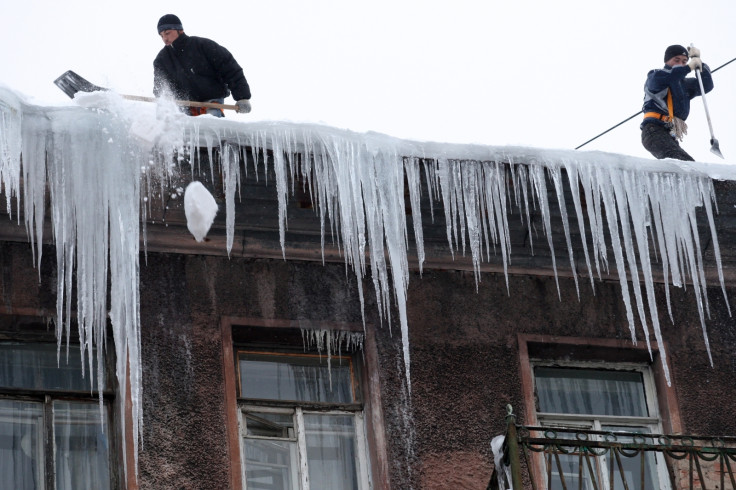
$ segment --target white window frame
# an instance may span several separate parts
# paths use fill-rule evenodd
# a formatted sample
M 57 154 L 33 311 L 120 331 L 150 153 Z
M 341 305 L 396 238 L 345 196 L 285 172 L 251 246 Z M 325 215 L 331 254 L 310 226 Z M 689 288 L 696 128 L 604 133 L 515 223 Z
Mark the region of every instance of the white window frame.
M 642 376 L 645 398 L 649 413 L 649 417 L 591 415 L 579 414 L 548 413 L 540 412 L 534 407 L 537 425 L 541 426 L 564 427 L 574 429 L 578 428 L 603 431 L 603 426 L 615 425 L 621 427 L 647 427 L 654 434 L 663 434 L 663 426 L 659 408 L 656 385 L 654 375 L 649 365 L 638 363 L 582 361 L 569 361 L 542 359 L 530 359 L 532 386 L 536 400 L 536 376 L 535 369 L 539 367 L 562 368 L 572 368 L 609 371 L 632 371 L 639 372 Z M 661 490 L 671 490 L 670 478 L 663 455 L 658 452 L 654 452 L 659 483 Z M 603 486 L 603 490 L 609 489 L 611 485 L 608 479 L 608 456 L 598 456 L 599 463 L 598 470 L 600 474 L 599 480 Z M 546 485 L 550 486 L 547 480 L 546 461 L 541 462 Z
M 239 442 L 241 460 L 241 477 L 244 489 L 247 489 L 245 439 L 262 440 L 272 440 L 296 442 L 296 449 L 297 457 L 292 474 L 295 470 L 297 474 L 294 481 L 298 483 L 300 490 L 310 490 L 304 415 L 333 415 L 352 416 L 354 420 L 357 460 L 356 470 L 359 490 L 368 490 L 372 488 L 370 464 L 367 442 L 367 437 L 363 402 L 348 404 L 357 407 L 353 410 L 344 408 L 346 404 L 270 400 L 264 403 L 254 404 L 252 400 L 245 398 L 238 398 Z M 246 414 L 252 412 L 286 414 L 292 414 L 294 418 L 294 437 L 274 437 L 247 435 Z M 356 395 L 360 394 L 361 384 L 358 376 L 353 368 L 351 382 L 355 383 Z M 239 380 L 242 375 L 240 371 L 240 352 L 246 352 L 250 349 L 237 349 L 235 358 Z M 341 357 L 352 357 L 351 363 L 357 362 L 356 357 L 343 354 Z M 275 357 L 285 351 L 271 350 Z M 336 362 L 337 356 L 333 356 L 332 363 Z M 305 357 L 312 354 L 304 352 Z M 319 409 L 314 408 L 319 405 Z

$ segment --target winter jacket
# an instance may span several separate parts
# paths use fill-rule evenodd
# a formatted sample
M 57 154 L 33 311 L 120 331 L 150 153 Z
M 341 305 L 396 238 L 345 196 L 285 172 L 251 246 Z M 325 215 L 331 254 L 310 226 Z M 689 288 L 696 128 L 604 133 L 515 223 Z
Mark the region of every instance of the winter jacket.
M 161 50 L 154 61 L 154 95 L 159 96 L 168 88 L 176 98 L 201 102 L 217 99 L 223 99 L 232 93 L 234 100 L 251 99 L 251 93 L 242 69 L 229 51 L 215 42 L 205 38 L 191 36 L 181 33 L 175 41 Z
M 688 117 L 690 109 L 690 100 L 697 96 L 702 95 L 698 81 L 695 77 L 685 78 L 692 71 L 687 65 L 680 65 L 672 67 L 666 65 L 661 69 L 654 69 L 649 72 L 644 87 L 644 94 L 643 113 L 654 112 L 669 116 L 667 101 L 668 88 L 672 90 L 673 114 L 684 121 Z M 701 71 L 703 86 L 706 93 L 710 92 L 714 87 L 709 67 L 705 63 Z M 650 123 L 656 123 L 662 125 L 667 125 L 663 121 L 653 118 L 645 118 L 641 126 Z

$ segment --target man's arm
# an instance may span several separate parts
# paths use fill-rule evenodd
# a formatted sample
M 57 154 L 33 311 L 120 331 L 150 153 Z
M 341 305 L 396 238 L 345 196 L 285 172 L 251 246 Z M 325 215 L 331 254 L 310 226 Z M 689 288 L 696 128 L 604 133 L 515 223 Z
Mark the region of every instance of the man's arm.
M 251 95 L 250 89 L 242 69 L 233 56 L 227 49 L 211 40 L 206 40 L 205 50 L 214 67 L 223 80 L 227 85 L 235 100 L 250 99 Z
M 705 93 L 710 92 L 714 87 L 713 81 L 709 67 L 705 64 L 703 64 L 703 69 L 699 70 Z M 691 99 L 702 94 L 700 89 L 700 85 L 696 78 L 690 77 L 685 80 L 685 85 L 688 96 Z
M 655 93 L 660 91 L 668 87 L 677 81 L 684 79 L 690 72 L 690 68 L 686 66 L 675 66 L 671 70 L 659 69 L 650 71 L 646 84 L 649 91 Z

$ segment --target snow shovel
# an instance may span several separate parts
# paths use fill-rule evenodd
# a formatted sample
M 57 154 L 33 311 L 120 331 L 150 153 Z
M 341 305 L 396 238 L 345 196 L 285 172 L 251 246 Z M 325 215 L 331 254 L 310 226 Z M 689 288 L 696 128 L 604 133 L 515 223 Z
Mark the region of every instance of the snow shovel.
M 710 140 L 711 146 L 710 151 L 721 158 L 724 158 L 720 150 L 718 141 L 715 137 L 713 131 L 711 120 L 705 95 L 705 92 L 701 76 L 700 69 L 695 70 L 695 74 L 700 86 L 701 94 L 704 104 L 705 112 L 710 132 L 711 139 Z M 690 47 L 695 47 L 692 43 Z
M 79 92 L 111 91 L 109 89 L 95 85 L 85 79 L 70 69 L 53 82 L 72 99 Z M 210 108 L 220 109 L 237 110 L 237 105 L 229 105 L 210 102 L 198 102 L 194 101 L 175 100 L 174 103 L 180 106 Z M 120 94 L 122 98 L 129 100 L 149 102 L 155 102 L 157 99 L 153 97 L 126 95 Z

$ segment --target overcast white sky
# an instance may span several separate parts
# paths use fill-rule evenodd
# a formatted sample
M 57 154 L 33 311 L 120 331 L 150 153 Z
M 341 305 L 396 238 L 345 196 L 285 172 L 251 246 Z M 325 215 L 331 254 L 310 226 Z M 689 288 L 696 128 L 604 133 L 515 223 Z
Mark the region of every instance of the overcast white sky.
M 683 1 L 597 0 L 382 0 L 358 1 L 346 0 L 180 1 L 29 0 L 17 3 L 4 0 L 0 46 L 0 83 L 28 97 L 31 103 L 52 105 L 73 103 L 51 82 L 69 68 L 91 81 L 126 94 L 152 95 L 152 60 L 163 45 L 155 30 L 159 16 L 170 12 L 180 16 L 187 34 L 208 37 L 229 49 L 244 69 L 253 94 L 251 115 L 227 115 L 242 120 L 282 120 L 323 123 L 356 131 L 376 131 L 398 137 L 421 140 L 572 149 L 640 110 L 646 71 L 663 65 L 663 53 L 668 44 L 696 44 L 712 69 L 736 57 L 736 1 L 728 0 Z M 736 61 L 714 74 L 715 88 L 707 97 L 715 134 L 727 163 L 736 163 Z M 640 145 L 639 116 L 583 148 L 652 158 Z M 710 137 L 701 99 L 694 100 L 683 147 L 700 162 L 724 162 L 709 152 Z

